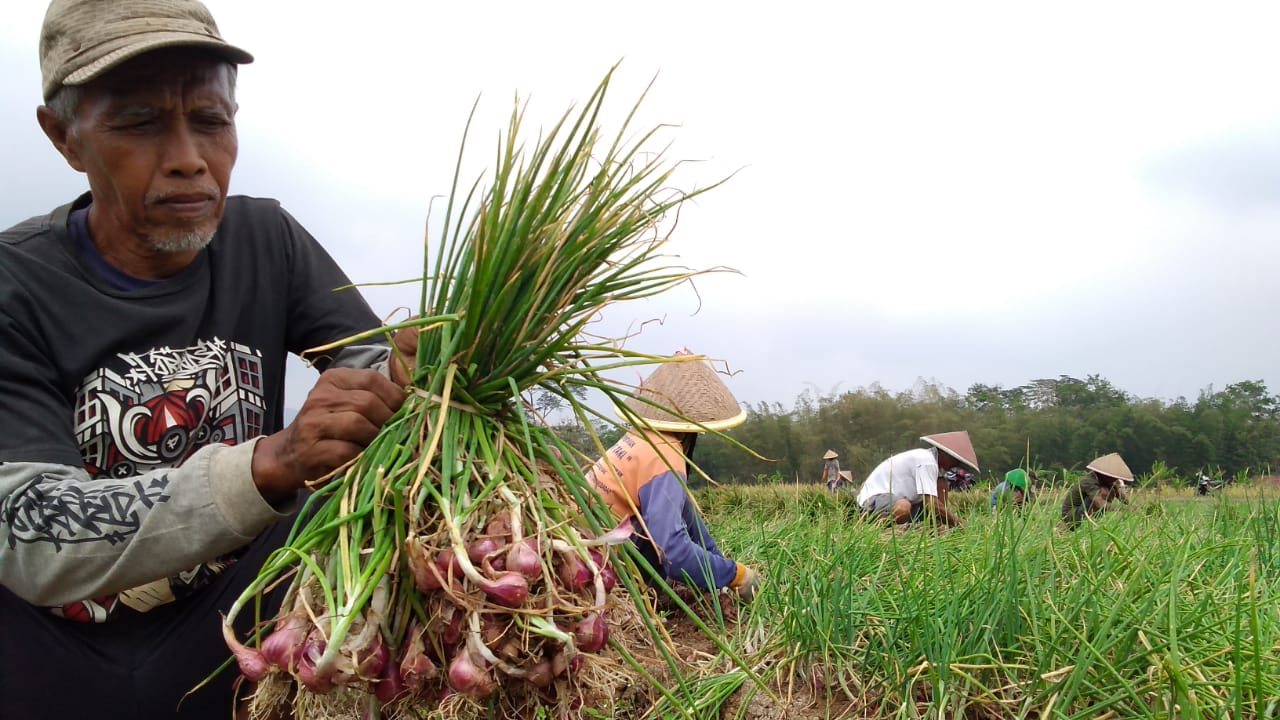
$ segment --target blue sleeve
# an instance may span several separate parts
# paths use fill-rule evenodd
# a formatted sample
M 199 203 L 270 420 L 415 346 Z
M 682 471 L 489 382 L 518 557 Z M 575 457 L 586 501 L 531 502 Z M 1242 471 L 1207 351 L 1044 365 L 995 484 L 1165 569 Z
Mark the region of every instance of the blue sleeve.
M 670 579 L 686 581 L 708 590 L 728 586 L 737 574 L 737 563 L 721 555 L 705 525 L 690 502 L 684 487 L 676 474 L 668 472 L 653 479 L 639 490 L 641 515 L 661 558 L 664 575 Z

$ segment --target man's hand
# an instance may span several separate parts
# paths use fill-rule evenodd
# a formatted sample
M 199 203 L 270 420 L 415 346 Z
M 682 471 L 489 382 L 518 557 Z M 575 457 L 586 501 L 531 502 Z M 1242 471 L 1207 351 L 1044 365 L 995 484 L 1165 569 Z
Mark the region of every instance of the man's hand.
M 414 373 L 419 333 L 418 327 L 400 329 L 394 336 L 392 351 L 388 361 L 388 368 L 391 379 L 397 386 L 406 387 L 412 383 Z
M 403 403 L 406 396 L 402 388 L 376 371 L 335 368 L 322 373 L 293 422 L 281 431 L 260 440 L 254 450 L 252 461 L 253 479 L 265 500 L 274 502 L 289 496 L 309 482 L 319 479 L 352 459 L 374 439 L 383 425 Z
M 925 495 L 923 499 L 926 510 L 931 513 L 940 526 L 959 527 L 961 523 L 959 516 L 947 506 L 947 497 L 949 489 L 949 481 L 944 478 L 938 478 L 938 496 Z

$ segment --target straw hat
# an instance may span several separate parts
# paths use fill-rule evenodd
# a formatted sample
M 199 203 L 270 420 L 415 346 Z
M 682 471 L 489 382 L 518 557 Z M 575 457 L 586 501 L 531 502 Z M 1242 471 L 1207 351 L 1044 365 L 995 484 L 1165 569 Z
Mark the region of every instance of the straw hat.
M 1086 466 L 1087 470 L 1125 482 L 1132 481 L 1134 477 L 1130 469 L 1118 453 L 1110 453 L 1094 460 Z
M 822 456 L 824 460 L 829 460 L 838 458 L 839 456 L 837 452 L 830 449 Z
M 968 434 L 965 430 L 922 436 L 921 440 L 945 452 L 952 457 L 971 468 L 976 472 L 980 471 L 975 452 Z
M 690 359 L 662 363 L 642 383 L 635 398 L 629 398 L 624 401 L 629 410 L 646 421 L 655 430 L 677 432 L 721 431 L 735 427 L 745 422 L 747 415 L 715 371 L 706 361 L 682 351 L 677 356 L 689 355 Z
M 839 475 L 840 479 L 850 483 L 852 483 L 853 480 L 851 471 L 847 470 L 840 470 Z

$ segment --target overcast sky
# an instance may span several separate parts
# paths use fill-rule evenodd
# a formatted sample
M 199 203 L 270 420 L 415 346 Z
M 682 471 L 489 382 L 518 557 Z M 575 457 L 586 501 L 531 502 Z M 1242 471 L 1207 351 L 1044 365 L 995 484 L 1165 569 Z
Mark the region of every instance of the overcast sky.
M 739 173 L 684 212 L 670 248 L 693 267 L 729 265 L 742 274 L 711 277 L 660 302 L 610 312 L 614 328 L 660 316 L 630 347 L 655 354 L 687 347 L 727 361 L 736 373 L 728 385 L 743 401 L 791 403 L 806 388 L 822 393 L 879 383 L 895 391 L 927 378 L 964 392 L 973 382 L 1017 386 L 1037 378 L 1099 374 L 1136 396 L 1170 399 L 1244 380 L 1261 380 L 1280 392 L 1275 311 L 1280 304 L 1280 175 L 1279 10 L 1272 3 L 988 3 L 468 2 L 464 3 L 208 0 L 225 38 L 257 56 L 239 75 L 240 156 L 231 191 L 277 198 L 316 235 L 357 283 L 405 278 L 421 263 L 423 226 L 430 198 L 447 192 L 465 117 L 478 95 L 476 162 L 483 162 L 517 92 L 530 98 L 529 126 L 543 124 L 586 96 L 611 65 L 622 60 L 611 103 L 619 113 L 657 76 L 639 123 L 671 123 L 671 157 L 696 161 L 678 176 L 686 189 Z M 43 139 L 33 116 L 40 99 L 37 42 L 44 3 L 32 0 L 7 6 L 0 34 L 1 225 L 6 226 L 70 200 L 86 186 Z M 414 289 L 368 293 L 380 315 L 417 302 Z M 289 389 L 295 406 L 311 380 L 298 372 Z

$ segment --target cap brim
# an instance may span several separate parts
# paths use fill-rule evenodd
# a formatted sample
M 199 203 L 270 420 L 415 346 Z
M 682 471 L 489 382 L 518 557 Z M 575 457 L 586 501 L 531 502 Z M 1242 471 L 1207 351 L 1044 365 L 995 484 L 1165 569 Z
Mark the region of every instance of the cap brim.
M 245 50 L 215 38 L 211 38 L 205 35 L 175 31 L 163 31 L 149 34 L 113 51 L 70 73 L 61 81 L 61 85 L 81 85 L 89 82 L 122 63 L 146 53 L 165 48 L 180 47 L 190 47 L 207 49 L 235 64 L 247 64 L 253 62 L 253 56 Z

